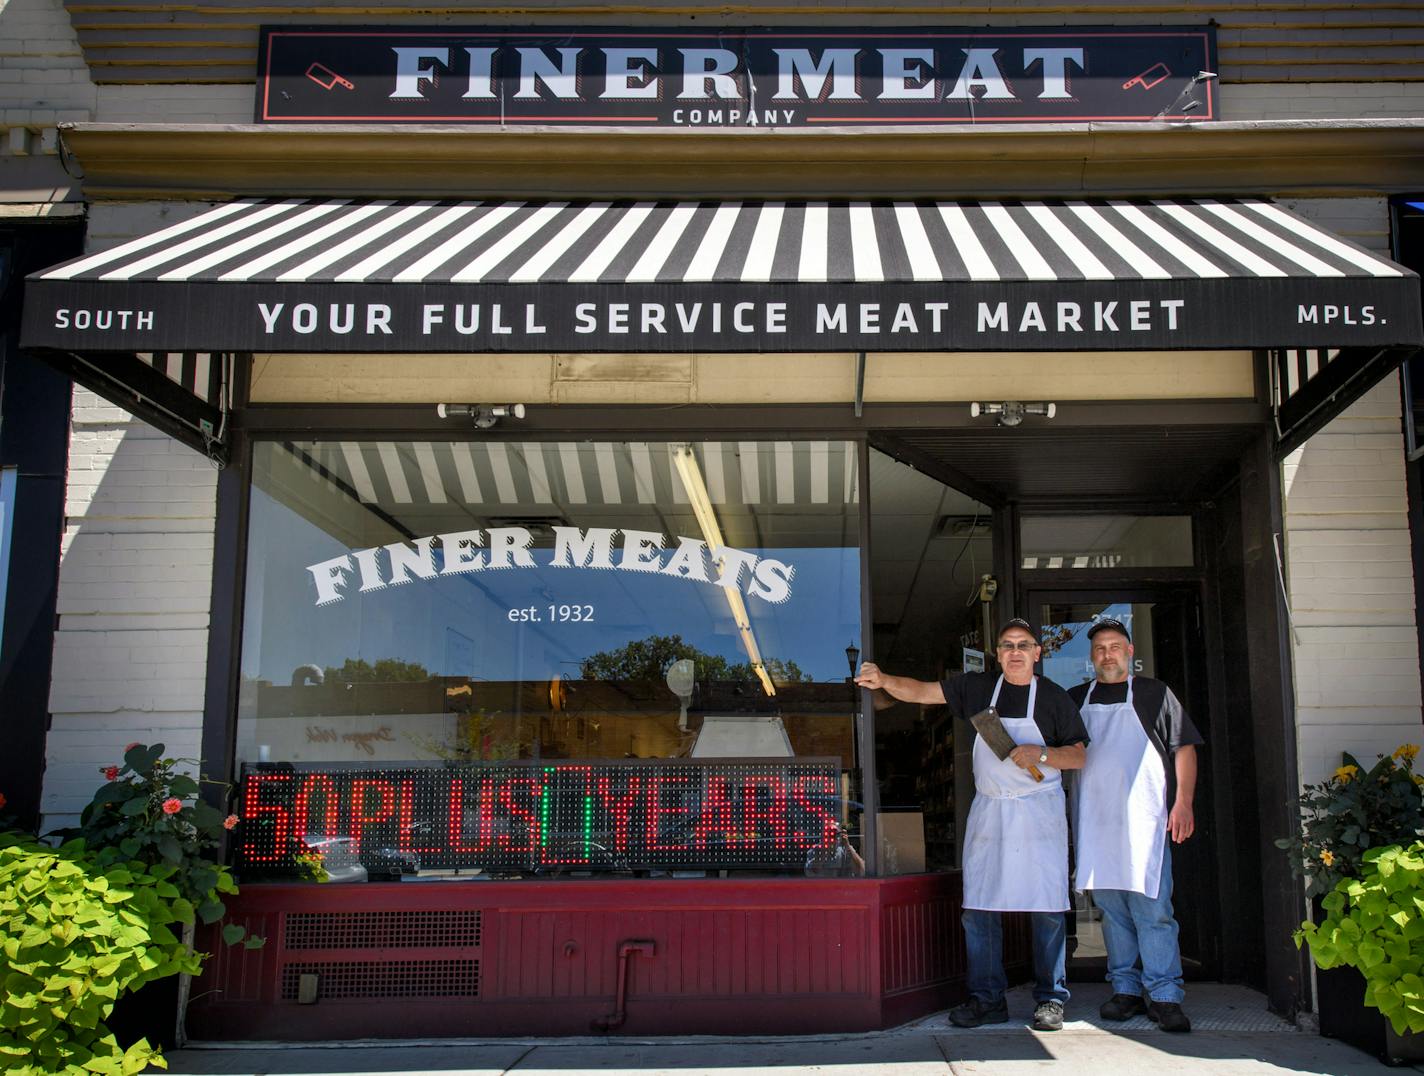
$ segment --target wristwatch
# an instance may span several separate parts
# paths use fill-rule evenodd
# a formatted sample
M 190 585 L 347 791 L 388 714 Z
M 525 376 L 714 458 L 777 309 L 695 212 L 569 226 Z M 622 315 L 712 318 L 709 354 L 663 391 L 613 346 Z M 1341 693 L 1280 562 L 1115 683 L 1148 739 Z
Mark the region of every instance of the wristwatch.
M 1046 764 L 1049 758 L 1047 748 L 1045 747 L 1041 747 L 1038 759 L 1039 764 Z

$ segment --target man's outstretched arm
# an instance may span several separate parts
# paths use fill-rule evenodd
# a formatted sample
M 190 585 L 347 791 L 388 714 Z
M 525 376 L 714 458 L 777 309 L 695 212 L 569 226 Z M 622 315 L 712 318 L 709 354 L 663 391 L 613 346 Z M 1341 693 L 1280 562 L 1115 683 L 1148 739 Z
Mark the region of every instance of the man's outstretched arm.
M 946 702 L 941 684 L 936 681 L 922 681 L 911 678 L 885 674 L 874 663 L 864 662 L 855 680 L 856 684 L 875 693 L 877 710 L 885 707 L 881 705 L 882 698 L 887 706 L 892 700 L 929 705 L 942 704 Z

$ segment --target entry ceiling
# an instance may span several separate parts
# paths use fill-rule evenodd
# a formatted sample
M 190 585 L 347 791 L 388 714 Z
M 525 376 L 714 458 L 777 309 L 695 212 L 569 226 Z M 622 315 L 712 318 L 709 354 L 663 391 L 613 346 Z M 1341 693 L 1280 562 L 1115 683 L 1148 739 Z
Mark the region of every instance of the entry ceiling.
M 910 430 L 897 432 L 894 437 L 952 471 L 964 474 L 1007 501 L 1076 502 L 1087 511 L 1112 502 L 1193 501 L 1211 498 L 1232 478 L 1243 450 L 1256 431 L 1248 428 L 1188 427 L 1151 427 L 1006 429 L 997 427 L 959 431 Z

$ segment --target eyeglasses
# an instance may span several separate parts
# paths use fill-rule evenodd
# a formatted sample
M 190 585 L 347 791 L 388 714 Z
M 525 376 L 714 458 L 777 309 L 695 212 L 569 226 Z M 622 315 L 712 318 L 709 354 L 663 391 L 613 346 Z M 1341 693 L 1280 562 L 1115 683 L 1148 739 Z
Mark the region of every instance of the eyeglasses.
M 999 642 L 996 647 L 1002 651 L 1011 651 L 1016 650 L 1025 652 L 1029 652 L 1036 648 L 1038 644 L 1031 640 L 1021 640 L 1018 642 Z

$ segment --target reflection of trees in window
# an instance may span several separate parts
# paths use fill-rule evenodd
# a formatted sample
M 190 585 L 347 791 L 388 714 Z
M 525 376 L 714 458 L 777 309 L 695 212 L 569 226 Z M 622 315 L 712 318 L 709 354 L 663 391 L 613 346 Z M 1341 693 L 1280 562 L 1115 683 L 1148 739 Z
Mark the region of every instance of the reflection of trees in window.
M 373 664 L 363 659 L 347 658 L 339 668 L 326 667 L 324 671 L 326 681 L 350 684 L 369 683 L 421 682 L 431 679 L 431 673 L 422 665 L 391 658 L 379 659 Z
M 1077 634 L 1073 626 L 1066 624 L 1059 625 L 1045 625 L 1039 641 L 1045 658 L 1066 646 Z
M 581 676 L 587 680 L 616 681 L 661 681 L 674 662 L 686 659 L 693 660 L 696 678 L 703 681 L 753 680 L 756 676 L 750 662 L 731 663 L 725 656 L 706 653 L 685 642 L 679 634 L 650 636 L 615 649 L 592 654 L 581 661 Z M 769 658 L 763 663 L 775 684 L 808 683 L 811 679 L 792 661 Z

